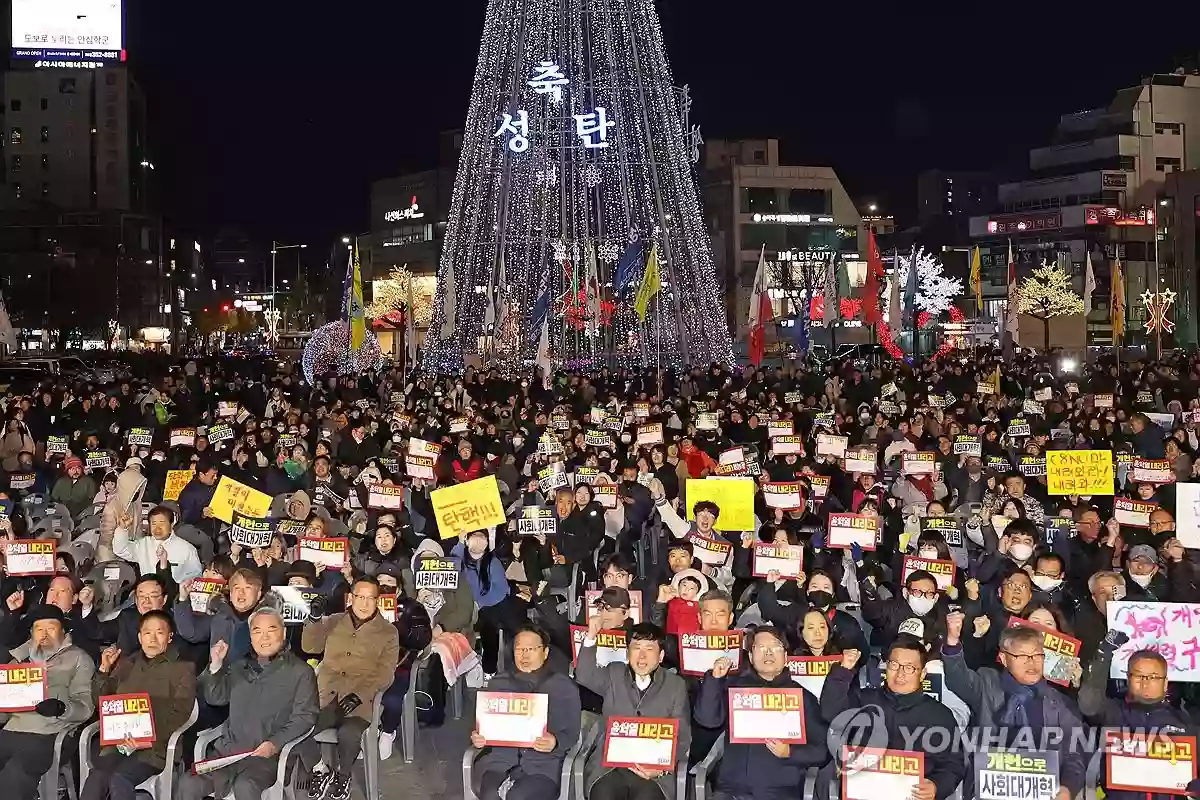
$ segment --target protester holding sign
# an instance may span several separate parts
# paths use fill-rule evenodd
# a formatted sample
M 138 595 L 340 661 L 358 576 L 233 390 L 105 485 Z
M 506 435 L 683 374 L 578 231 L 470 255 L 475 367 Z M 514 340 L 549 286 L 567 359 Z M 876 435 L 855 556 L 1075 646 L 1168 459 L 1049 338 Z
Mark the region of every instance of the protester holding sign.
M 641 716 L 677 720 L 676 753 L 687 753 L 689 748 L 691 711 L 683 679 L 661 667 L 665 654 L 662 630 L 648 622 L 633 626 L 628 634 L 628 665 L 614 662 L 600 668 L 596 661 L 596 638 L 601 630 L 600 616 L 592 617 L 581 649 L 576 671 L 577 683 L 603 697 L 602 719 L 606 730 L 612 717 Z M 603 767 L 602 747 L 588 755 L 584 773 L 585 793 L 592 800 L 649 800 L 655 797 L 664 797 L 668 800 L 685 800 L 675 795 L 674 769 L 654 770 L 640 767 L 626 768 Z
M 563 760 L 580 735 L 581 711 L 579 689 L 567 675 L 553 671 L 547 662 L 550 654 L 550 638 L 545 632 L 532 625 L 524 625 L 513 639 L 515 672 L 495 675 L 485 687 L 488 692 L 543 694 L 548 698 L 547 731 L 529 747 L 490 747 L 474 764 L 475 791 L 480 800 L 497 800 L 500 787 L 507 781 L 512 781 L 506 795 L 509 800 L 554 800 L 558 795 Z M 471 735 L 472 745 L 481 749 L 488 746 L 488 741 L 476 732 Z
M 30 640 L 10 652 L 11 664 L 38 664 L 44 669 L 43 698 L 29 710 L 10 714 L 0 730 L 0 786 L 15 800 L 35 800 L 42 775 L 51 767 L 56 735 L 84 723 L 96 712 L 91 683 L 96 669 L 90 657 L 72 644 L 67 617 L 58 606 L 42 605 L 35 608 L 28 616 L 32 624 Z
M 487 531 L 473 531 L 454 547 L 451 554 L 463 565 L 464 573 L 479 607 L 480 635 L 483 646 L 482 660 L 484 672 L 490 675 L 496 673 L 500 630 L 504 630 L 511 637 L 524 623 L 526 602 L 510 592 L 503 565 L 492 549 Z
M 1033 628 L 1017 627 L 1004 629 L 999 641 L 1000 660 L 1005 672 L 999 673 L 991 669 L 971 670 L 963 659 L 961 642 L 965 617 L 961 612 L 952 612 L 946 619 L 947 633 L 941 650 L 944 666 L 946 686 L 965 702 L 971 711 L 974 725 L 986 731 L 1028 726 L 1033 729 L 1034 741 L 1041 741 L 1040 731 L 1045 729 L 1074 730 L 1083 725 L 1079 710 L 1071 699 L 1047 684 L 1043 675 L 1044 660 L 1043 633 Z M 1071 746 L 1070 737 L 1063 736 L 1058 742 L 1061 787 L 1056 800 L 1068 800 L 1083 789 L 1087 758 Z
M 134 800 L 134 788 L 146 779 L 161 772 L 166 765 L 166 752 L 170 735 L 188 720 L 196 699 L 196 678 L 193 664 L 180 658 L 172 646 L 174 626 L 170 616 L 161 610 L 150 610 L 141 616 L 138 627 L 137 649 L 128 653 L 111 646 L 103 652 L 93 688 L 97 699 L 111 695 L 147 694 L 149 698 L 156 737 L 151 747 L 124 748 L 133 752 L 121 752 L 116 746 L 104 747 L 93 764 L 88 779 L 80 793 L 81 800 Z
M 770 739 L 764 744 L 726 744 L 717 783 L 717 790 L 736 797 L 769 798 L 793 796 L 803 789 L 805 771 L 809 768 L 822 766 L 830 759 L 826 739 L 827 728 L 817 698 L 793 683 L 787 667 L 787 647 L 783 631 L 768 626 L 756 629 L 749 644 L 750 668 L 731 674 L 731 664 L 728 658 L 720 658 L 702 680 L 695 704 L 694 723 L 709 728 L 727 727 L 729 720 L 729 691 L 743 687 L 776 689 L 801 692 L 803 697 L 801 711 L 805 739 L 800 742 Z

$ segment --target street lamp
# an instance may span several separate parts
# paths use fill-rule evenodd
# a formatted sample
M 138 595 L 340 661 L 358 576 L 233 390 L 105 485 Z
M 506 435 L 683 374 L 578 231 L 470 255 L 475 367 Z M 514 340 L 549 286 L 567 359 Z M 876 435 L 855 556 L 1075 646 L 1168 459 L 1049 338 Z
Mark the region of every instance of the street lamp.
M 289 245 L 283 244 L 273 241 L 271 253 L 272 257 L 271 298 L 271 309 L 273 310 L 276 305 L 275 292 L 276 294 L 276 255 L 279 250 L 288 249 L 304 249 L 308 246 L 305 244 L 295 244 Z
M 877 210 L 877 205 L 872 203 L 868 206 L 868 210 L 872 213 L 875 213 Z
M 346 236 L 342 236 L 342 243 L 345 244 L 349 244 L 351 240 L 350 241 L 350 237 Z

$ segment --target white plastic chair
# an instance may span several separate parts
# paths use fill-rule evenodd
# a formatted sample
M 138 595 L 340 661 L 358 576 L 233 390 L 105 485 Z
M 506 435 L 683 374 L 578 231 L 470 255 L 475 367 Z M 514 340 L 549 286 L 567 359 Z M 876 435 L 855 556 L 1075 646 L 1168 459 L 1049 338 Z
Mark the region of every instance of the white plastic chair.
M 194 725 L 198 719 L 199 709 L 198 703 L 194 702 L 192 711 L 186 723 L 170 735 L 166 753 L 166 765 L 160 773 L 147 779 L 136 787 L 136 791 L 148 793 L 154 800 L 172 800 L 176 775 L 178 743 L 182 735 Z M 99 722 L 94 722 L 85 728 L 81 734 L 79 743 L 80 785 L 81 790 L 86 783 L 93 767 L 91 748 L 92 739 L 99 734 Z
M 362 735 L 363 745 L 365 796 L 367 800 L 378 800 L 380 795 L 379 776 L 380 761 L 379 752 L 379 739 L 384 692 L 379 692 L 373 699 L 373 712 L 370 724 Z M 329 752 L 338 742 L 338 731 L 335 727 L 316 733 L 313 740 L 320 744 L 326 763 L 333 763 L 333 758 Z M 349 765 L 341 765 L 344 770 Z
M 75 734 L 78 729 L 76 725 L 67 730 L 59 733 L 55 737 L 52 763 L 50 767 L 43 775 L 39 783 L 39 800 L 60 800 L 59 795 L 60 784 L 65 778 L 65 789 L 69 800 L 78 800 L 78 794 L 70 759 L 63 759 L 64 751 L 67 738 Z
M 589 755 L 596 746 L 603 746 L 600 740 L 606 727 L 605 718 L 602 714 L 595 724 L 588 727 L 582 738 L 582 744 L 574 760 L 572 781 L 575 800 L 585 800 L 585 777 L 584 772 Z M 689 753 L 685 751 L 676 753 L 675 775 L 676 791 L 676 800 L 687 800 L 688 759 Z M 698 796 L 696 800 L 704 800 Z
M 560 776 L 560 785 L 559 800 L 570 800 L 571 794 L 571 783 L 576 760 L 579 755 L 581 748 L 590 734 L 590 727 L 585 726 L 580 728 L 580 734 L 576 742 L 565 755 Z M 474 791 L 473 776 L 473 768 L 475 762 L 484 750 L 470 746 L 464 753 L 462 765 L 464 800 L 480 800 Z M 677 798 L 677 800 L 685 800 L 685 798 Z
M 278 756 L 276 783 L 262 792 L 262 800 L 295 800 L 295 781 L 288 774 L 288 763 L 296 746 L 312 735 L 314 728 L 310 728 L 299 737 L 285 744 Z M 205 760 L 208 746 L 227 733 L 228 724 L 227 722 L 218 727 L 201 731 L 194 746 L 194 762 Z M 231 790 L 223 800 L 232 800 L 233 794 Z

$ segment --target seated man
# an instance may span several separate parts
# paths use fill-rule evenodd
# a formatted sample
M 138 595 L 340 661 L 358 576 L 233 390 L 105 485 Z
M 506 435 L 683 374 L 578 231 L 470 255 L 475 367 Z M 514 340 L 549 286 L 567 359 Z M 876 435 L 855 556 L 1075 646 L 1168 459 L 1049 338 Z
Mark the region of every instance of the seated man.
M 850 649 L 843 652 L 841 665 L 834 665 L 826 677 L 820 700 L 822 716 L 832 729 L 829 736 L 831 743 L 855 746 L 884 741 L 889 749 L 906 749 L 911 743 L 911 734 L 917 730 L 945 730 L 945 741 L 954 741 L 960 736 L 955 719 L 949 708 L 922 691 L 927 654 L 922 642 L 910 634 L 901 634 L 893 640 L 886 653 L 884 686 L 878 689 L 859 688 L 857 670 L 861 651 Z M 926 752 L 924 777 L 913 794 L 913 800 L 947 800 L 962 781 L 967 769 L 961 754 L 948 749 L 941 752 Z M 881 735 L 868 725 L 842 731 L 835 738 L 838 717 L 852 709 L 860 709 L 873 705 L 883 712 L 870 718 L 886 724 L 886 731 Z M 818 786 L 827 786 L 835 776 L 831 768 L 825 768 L 818 774 Z M 834 765 L 841 765 L 841 752 L 838 746 Z M 854 730 L 861 738 L 842 738 Z M 855 714 L 852 722 L 858 722 L 867 715 Z
M 301 649 L 309 653 L 325 653 L 317 675 L 320 706 L 317 731 L 333 728 L 338 729 L 337 762 L 331 771 L 319 762 L 313 769 L 309 784 L 309 797 L 320 798 L 328 788 L 330 800 L 348 800 L 350 792 L 351 770 L 360 753 L 362 736 L 372 720 L 374 696 L 391 685 L 399 659 L 398 630 L 378 613 L 380 586 L 375 578 L 364 576 L 354 582 L 350 596 L 351 602 L 349 611 L 322 618 L 320 600 L 313 602 L 313 618 L 303 625 Z
M 822 765 L 830 759 L 826 739 L 827 727 L 822 719 L 818 699 L 804 690 L 803 716 L 807 744 L 792 744 L 782 741 L 770 741 L 765 744 L 727 744 L 718 775 L 716 797 L 731 800 L 735 798 L 752 798 L 756 800 L 771 800 L 795 797 L 803 791 L 806 769 Z M 796 689 L 787 667 L 788 655 L 783 633 L 772 627 L 761 627 L 755 630 L 750 646 L 750 669 L 730 675 L 731 660 L 722 656 L 704 677 L 695 704 L 695 723 L 706 728 L 722 728 L 728 725 L 729 688 L 742 687 Z
M 116 556 L 138 566 L 142 576 L 154 574 L 159 570 L 167 570 L 171 578 L 179 585 L 202 574 L 203 568 L 195 546 L 176 535 L 173 530 L 175 512 L 164 506 L 156 506 L 149 514 L 149 536 L 133 538 L 138 533 L 123 526 L 118 527 L 113 537 L 113 549 Z
M 174 635 L 173 621 L 167 612 L 151 609 L 141 616 L 137 637 L 139 649 L 124 652 L 116 647 L 109 647 L 102 653 L 100 666 L 93 683 L 96 702 L 103 696 L 139 693 L 149 694 L 156 736 L 153 746 L 124 753 L 114 746 L 103 748 L 95 762 L 80 795 L 82 800 L 135 800 L 135 789 L 141 782 L 162 772 L 166 764 L 166 754 L 169 736 L 188 720 L 196 700 L 196 679 L 194 665 L 179 658 L 170 646 Z M 132 742 L 126 742 L 126 749 L 133 748 Z
M 599 668 L 596 658 L 596 638 L 601 630 L 601 615 L 596 615 L 590 620 L 588 631 L 579 653 L 576 675 L 577 683 L 603 697 L 603 731 L 608 729 L 612 717 L 637 716 L 674 719 L 678 721 L 676 752 L 683 755 L 689 751 L 691 711 L 683 678 L 661 667 L 665 653 L 662 630 L 649 622 L 636 625 L 628 630 L 627 664 L 615 662 Z M 674 770 L 603 767 L 603 741 L 588 756 L 584 777 L 585 793 L 590 800 L 676 800 Z
M 222 799 L 232 790 L 235 800 L 261 800 L 261 793 L 275 784 L 278 756 L 285 745 L 311 730 L 319 714 L 316 677 L 312 668 L 285 648 L 285 623 L 277 610 L 263 606 L 249 616 L 250 652 L 229 664 L 230 645 L 220 640 L 211 649 L 208 669 L 201 675 L 199 684 L 205 700 L 212 705 L 229 705 L 229 717 L 225 734 L 214 744 L 217 756 L 251 752 L 250 757 L 203 775 L 185 774 L 179 788 L 181 800 L 201 800 L 209 795 Z
M 973 722 L 985 734 L 999 734 L 1002 742 L 1028 727 L 1035 742 L 1043 741 L 1043 730 L 1069 731 L 1083 728 L 1083 721 L 1074 701 L 1064 693 L 1047 683 L 1043 675 L 1045 658 L 1043 633 L 1035 629 L 1018 627 L 1004 629 L 999 638 L 1000 659 L 1004 670 L 985 669 L 971 670 L 964 661 L 961 641 L 965 615 L 961 612 L 951 612 L 947 618 L 947 631 L 942 650 L 946 687 L 964 701 L 970 710 Z M 1070 737 L 1063 737 L 1059 742 L 1060 788 L 1056 800 L 1068 800 L 1083 790 L 1088 759 L 1070 747 Z
M 548 698 L 547 732 L 531 748 L 491 747 L 475 762 L 474 771 L 477 795 L 483 800 L 498 800 L 500 787 L 507 781 L 513 781 L 506 795 L 507 800 L 553 800 L 559 796 L 561 771 L 566 754 L 578 739 L 580 731 L 581 706 L 578 688 L 566 674 L 553 671 L 547 662 L 550 652 L 549 634 L 530 624 L 522 628 L 514 639 L 513 648 L 516 671 L 510 675 L 496 675 L 486 686 L 487 691 L 547 694 Z M 488 744 L 478 732 L 473 732 L 470 737 L 474 747 L 485 748 Z
M 17 663 L 34 663 L 44 665 L 46 677 L 46 697 L 31 711 L 11 714 L 0 731 L 0 786 L 4 786 L 4 796 L 20 800 L 32 800 L 37 797 L 40 778 L 51 766 L 56 735 L 86 722 L 94 713 L 91 684 L 95 669 L 92 659 L 71 641 L 68 618 L 59 607 L 47 604 L 35 607 L 26 618 L 32 623 L 30 640 L 11 652 L 11 661 Z
M 85 589 L 94 596 L 91 587 L 82 587 L 77 579 L 71 575 L 61 573 L 51 578 L 47 588 L 44 602 L 60 609 L 66 617 L 68 627 L 72 634 L 72 643 L 86 652 L 95 661 L 99 658 L 100 625 L 94 609 L 85 615 L 80 599 L 81 590 Z M 11 650 L 30 639 L 33 614 L 19 615 L 30 595 L 18 588 L 5 601 L 8 612 L 0 620 L 0 649 Z
M 104 625 L 104 640 L 111 642 L 115 640 L 116 648 L 124 653 L 132 653 L 139 647 L 141 622 L 145 615 L 153 611 L 165 611 L 168 594 L 168 590 L 163 578 L 154 574 L 142 576 L 134 586 L 134 606 L 122 609 L 114 620 Z M 171 634 L 173 639 L 175 627 L 173 619 L 171 625 Z

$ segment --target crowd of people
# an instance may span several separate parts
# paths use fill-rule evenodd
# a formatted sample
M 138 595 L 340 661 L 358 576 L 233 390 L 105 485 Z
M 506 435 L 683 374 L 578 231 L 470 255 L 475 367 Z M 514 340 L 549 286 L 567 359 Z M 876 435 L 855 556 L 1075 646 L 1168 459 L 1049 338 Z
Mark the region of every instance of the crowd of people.
M 485 800 L 551 800 L 560 794 L 566 760 L 579 760 L 585 795 L 596 800 L 677 800 L 676 768 L 695 767 L 721 800 L 796 798 L 814 773 L 816 797 L 854 797 L 864 753 L 920 754 L 920 771 L 892 776 L 916 800 L 982 796 L 976 747 L 1040 757 L 1050 793 L 1007 795 L 1068 800 L 1095 780 L 1113 799 L 1187 794 L 1195 769 L 1196 650 L 1184 646 L 1200 596 L 1193 486 L 1200 478 L 1200 357 L 1179 355 L 1152 362 L 1099 362 L 1067 373 L 1054 356 L 976 351 L 912 363 L 802 365 L 515 376 L 473 369 L 449 378 L 392 371 L 325 379 L 316 387 L 260 361 L 191 362 L 167 373 L 135 370 L 104 386 L 51 377 L 30 396 L 4 396 L 5 433 L 0 442 L 0 534 L 5 542 L 0 627 L 7 677 L 45 669 L 40 696 L 0 689 L 0 782 L 19 800 L 31 800 L 53 759 L 56 736 L 96 720 L 104 697 L 148 695 L 154 735 L 97 743 L 80 798 L 130 800 L 141 782 L 176 766 L 181 797 L 255 800 L 275 782 L 279 756 L 296 741 L 297 774 L 310 800 L 347 800 L 363 739 L 378 718 L 379 757 L 391 757 L 411 684 L 420 684 L 419 724 L 440 725 L 457 683 L 490 697 L 546 695 L 544 729 L 521 744 L 500 741 L 481 724 L 471 735 L 473 793 Z M 1175 785 L 1146 787 L 1092 764 L 1107 728 L 1164 738 L 1193 770 Z M 494 479 L 506 522 L 464 531 L 437 511 L 438 489 Z M 673 742 L 674 761 L 617 763 L 609 742 L 640 717 Z M 800 730 L 760 736 L 774 724 L 739 715 L 741 697 L 780 697 Z M 167 764 L 170 733 L 220 728 L 206 762 Z M 1078 491 L 1064 491 L 1049 467 L 1064 450 L 1079 456 Z M 23 541 L 55 542 L 53 567 L 35 570 Z M 333 759 L 306 735 L 336 729 Z

